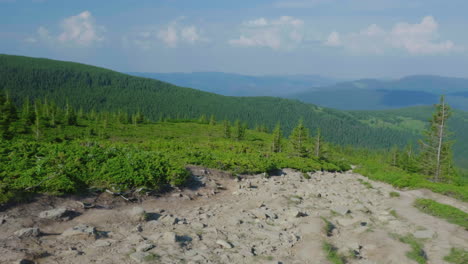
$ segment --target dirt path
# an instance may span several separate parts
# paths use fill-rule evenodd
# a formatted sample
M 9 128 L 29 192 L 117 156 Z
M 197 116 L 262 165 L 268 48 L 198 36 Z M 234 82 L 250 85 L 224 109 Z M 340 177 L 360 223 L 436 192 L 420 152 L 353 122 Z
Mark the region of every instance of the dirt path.
M 421 237 L 430 263 L 446 263 L 442 260 L 452 247 L 468 248 L 468 232 L 460 227 L 420 212 L 412 204 L 415 198 L 428 198 L 452 205 L 466 211 L 468 204 L 424 190 L 399 191 L 400 197 L 390 197 L 389 193 L 396 190 L 387 184 L 371 181 L 364 177 L 353 173 L 311 173 L 311 179 L 303 179 L 302 174 L 288 169 L 268 179 L 257 176 L 235 181 L 222 172 L 193 168 L 193 172 L 203 187 L 188 189 L 158 198 L 146 200 L 139 204 L 116 203 L 104 194 L 94 203 L 102 208 L 85 209 L 72 199 L 41 200 L 31 204 L 19 206 L 0 213 L 0 232 L 0 263 L 11 263 L 25 258 L 41 263 L 329 263 L 322 248 L 325 241 L 334 245 L 341 254 L 356 256 L 348 259 L 349 263 L 414 263 L 405 256 L 410 247 L 393 238 L 391 234 L 403 235 L 412 234 Z M 44 219 L 37 217 L 42 211 L 61 207 L 66 208 L 75 213 L 75 217 L 67 221 Z M 43 235 L 19 238 L 14 233 L 20 229 L 38 227 Z M 333 224 L 335 228 L 327 237 L 324 218 Z M 135 206 L 144 208 L 146 220 L 137 219 L 142 215 Z M 360 180 L 369 182 L 373 187 L 365 186 Z M 70 229 L 81 224 L 88 227 Z

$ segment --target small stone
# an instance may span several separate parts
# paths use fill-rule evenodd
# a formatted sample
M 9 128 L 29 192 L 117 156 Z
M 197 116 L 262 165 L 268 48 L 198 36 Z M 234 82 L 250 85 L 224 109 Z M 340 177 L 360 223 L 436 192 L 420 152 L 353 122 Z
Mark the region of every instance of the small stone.
M 297 210 L 292 210 L 294 211 L 291 211 L 290 215 L 293 217 L 297 218 L 301 217 L 305 217 L 309 215 L 308 214 Z
M 217 240 L 216 243 L 217 244 L 223 247 L 224 248 L 230 249 L 233 248 L 233 245 L 230 243 L 224 240 Z
M 413 234 L 415 238 L 424 239 L 428 239 L 433 237 L 434 236 L 434 232 L 430 230 L 420 230 L 422 231 L 417 231 Z
M 57 209 L 47 210 L 49 211 L 44 211 L 39 214 L 39 218 L 45 219 L 58 220 L 59 220 L 65 217 L 71 213 L 71 211 L 70 211 L 65 208 L 55 208 Z
M 144 243 L 140 245 L 135 249 L 140 252 L 145 252 L 150 250 L 154 248 L 156 246 L 148 242 L 147 242 L 145 243 Z
M 145 221 L 147 218 L 147 214 L 145 210 L 141 207 L 133 207 L 128 213 L 129 217 L 134 221 Z
M 98 240 L 94 243 L 94 247 L 106 247 L 111 246 L 112 243 L 108 240 Z
M 17 237 L 22 238 L 32 237 L 36 237 L 40 236 L 41 233 L 39 228 L 33 227 L 35 228 L 27 228 L 21 229 L 17 231 L 14 233 Z
M 192 224 L 191 222 L 191 227 L 195 229 L 202 229 L 206 226 L 202 223 L 198 222 L 193 222 Z
M 136 252 L 131 254 L 130 253 L 130 258 L 139 263 L 143 263 L 153 254 L 146 252 Z
M 345 215 L 351 213 L 351 212 L 347 207 L 341 206 L 337 206 L 332 209 L 332 210 L 337 213 L 343 215 Z
M 86 225 L 87 224 L 80 224 L 80 225 L 70 228 L 66 230 L 62 233 L 62 236 L 66 237 L 73 236 L 78 236 L 91 237 L 96 238 L 97 234 L 95 227 Z
M 142 232 L 143 230 L 142 226 L 143 225 L 139 224 L 135 227 L 135 230 L 138 232 Z
M 165 232 L 162 237 L 162 242 L 168 244 L 172 244 L 177 242 L 177 237 L 176 233 L 172 232 Z

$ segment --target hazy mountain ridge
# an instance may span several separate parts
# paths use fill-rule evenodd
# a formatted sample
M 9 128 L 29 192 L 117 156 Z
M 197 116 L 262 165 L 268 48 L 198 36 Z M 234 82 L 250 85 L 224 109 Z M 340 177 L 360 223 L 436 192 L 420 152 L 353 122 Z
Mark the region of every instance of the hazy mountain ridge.
M 326 87 L 320 87 L 310 91 L 304 92 L 289 96 L 291 98 L 295 98 L 305 102 L 317 104 L 323 106 L 335 108 L 343 110 L 379 110 L 424 105 L 431 105 L 438 102 L 440 95 L 446 95 L 448 103 L 454 108 L 464 110 L 468 110 L 468 79 L 423 75 L 405 77 L 398 80 L 384 81 L 373 79 L 366 79 L 349 82 L 340 83 Z
M 165 81 L 179 86 L 195 88 L 203 91 L 212 92 L 223 95 L 232 96 L 285 96 L 293 93 L 297 93 L 310 90 L 312 87 L 316 87 L 330 85 L 336 83 L 338 80 L 317 75 L 275 75 L 253 76 L 220 72 L 204 72 L 182 73 L 154 73 L 130 72 L 129 74 L 136 76 L 150 78 Z

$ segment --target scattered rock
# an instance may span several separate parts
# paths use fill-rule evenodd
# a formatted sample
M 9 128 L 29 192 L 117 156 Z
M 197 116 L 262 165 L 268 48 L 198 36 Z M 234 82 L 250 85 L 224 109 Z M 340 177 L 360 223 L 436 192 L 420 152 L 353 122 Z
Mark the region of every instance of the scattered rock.
M 177 237 L 176 233 L 172 232 L 165 232 L 162 237 L 161 240 L 161 242 L 168 244 L 173 244 L 177 242 Z
M 94 243 L 94 247 L 107 247 L 112 245 L 111 241 L 107 240 L 98 240 Z
M 128 213 L 129 217 L 134 221 L 145 221 L 147 218 L 147 214 L 143 207 L 133 207 Z
M 89 237 L 96 238 L 97 236 L 96 228 L 95 227 L 84 224 L 80 224 L 80 225 L 70 228 L 66 230 L 62 233 L 62 236 L 67 237 L 77 236 L 82 237 Z
M 142 232 L 143 230 L 142 226 L 143 225 L 139 224 L 135 227 L 135 230 L 138 232 Z
M 292 210 L 290 214 L 291 216 L 295 218 L 304 217 L 308 216 L 308 214 L 300 211 L 298 210 Z
M 420 239 L 428 239 L 433 237 L 434 236 L 434 232 L 431 230 L 419 230 L 421 231 L 417 231 L 413 233 L 414 237 Z
M 65 208 L 55 208 L 57 209 L 47 210 L 49 211 L 44 211 L 39 214 L 39 218 L 46 219 L 55 220 L 59 220 L 63 219 L 64 220 L 68 220 L 72 212 Z
M 195 229 L 201 229 L 205 228 L 205 225 L 203 223 L 197 222 L 193 222 L 192 224 L 191 222 L 191 227 Z
M 21 238 L 36 237 L 40 236 L 41 233 L 39 228 L 34 227 L 32 228 L 27 228 L 21 229 L 17 231 L 14 233 L 17 237 Z
M 131 254 L 130 253 L 130 258 L 139 263 L 143 263 L 147 261 L 152 255 L 151 253 L 145 252 L 136 252 Z
M 151 243 L 147 242 L 146 242 L 142 244 L 135 248 L 139 252 L 145 252 L 150 250 L 154 248 L 156 246 Z
M 351 213 L 350 209 L 346 208 L 348 207 L 340 206 L 334 206 L 336 207 L 332 208 L 333 211 L 341 215 L 345 215 Z
M 233 245 L 230 243 L 224 240 L 217 240 L 216 243 L 217 244 L 223 247 L 224 248 L 230 249 L 233 248 Z

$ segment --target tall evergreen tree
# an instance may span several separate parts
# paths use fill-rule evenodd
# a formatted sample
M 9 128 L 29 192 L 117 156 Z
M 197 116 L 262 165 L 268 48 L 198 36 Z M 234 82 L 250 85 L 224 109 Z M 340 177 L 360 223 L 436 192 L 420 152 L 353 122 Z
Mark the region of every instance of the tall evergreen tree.
M 293 130 L 289 138 L 293 148 L 293 151 L 298 155 L 302 157 L 306 156 L 307 154 L 307 150 L 306 145 L 309 139 L 309 133 L 308 129 L 304 126 L 303 121 L 304 120 L 300 119 L 298 124 Z
M 215 124 L 216 126 L 216 120 L 214 115 L 211 115 L 210 118 L 209 124 L 214 126 Z
M 231 126 L 229 121 L 228 120 L 224 120 L 223 123 L 223 134 L 225 138 L 230 138 L 231 136 Z
M 1 136 L 5 139 L 11 139 L 14 135 L 15 131 L 14 122 L 18 120 L 18 113 L 16 108 L 12 101 L 10 99 L 8 95 L 7 95 L 5 99 L 2 99 L 3 103 L 0 107 L 0 130 Z
M 435 111 L 424 134 L 424 140 L 420 141 L 422 151 L 421 152 L 420 159 L 421 169 L 423 173 L 432 176 L 432 180 L 436 182 L 445 181 L 449 181 L 449 179 L 455 172 L 452 157 L 452 149 L 453 141 L 450 140 L 450 134 L 447 128 L 447 122 L 452 113 L 450 108 L 447 104 L 444 96 L 441 96 L 439 104 L 435 104 Z
M 282 150 L 282 136 L 283 136 L 281 128 L 280 123 L 278 123 L 275 128 L 273 132 L 273 136 L 272 149 L 273 152 L 281 152 Z
M 317 131 L 317 133 L 314 139 L 314 153 L 316 157 L 320 157 L 322 156 L 323 148 L 323 139 L 322 137 L 320 128 L 318 128 Z
M 235 123 L 235 139 L 237 140 L 241 140 L 245 138 L 245 134 L 246 132 L 247 126 L 239 120 L 236 120 Z

